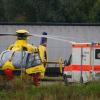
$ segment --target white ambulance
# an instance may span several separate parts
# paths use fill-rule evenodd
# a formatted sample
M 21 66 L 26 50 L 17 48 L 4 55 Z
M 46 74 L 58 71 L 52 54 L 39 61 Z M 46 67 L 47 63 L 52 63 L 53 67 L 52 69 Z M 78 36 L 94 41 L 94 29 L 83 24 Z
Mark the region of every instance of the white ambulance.
M 65 62 L 64 67 L 63 75 L 65 82 L 79 82 L 84 83 L 92 80 L 96 80 L 100 79 L 100 43 L 74 43 L 76 44 L 72 44 L 72 53 L 68 62 Z

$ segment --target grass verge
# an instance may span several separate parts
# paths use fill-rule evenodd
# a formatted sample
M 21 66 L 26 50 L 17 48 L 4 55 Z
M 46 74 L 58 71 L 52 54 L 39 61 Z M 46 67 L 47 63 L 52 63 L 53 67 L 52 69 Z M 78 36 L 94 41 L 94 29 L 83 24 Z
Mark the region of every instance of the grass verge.
M 0 89 L 0 100 L 100 100 L 100 81 L 97 81 L 91 82 L 87 84 L 78 84 L 66 85 L 62 84 L 59 82 L 55 84 L 47 85 L 42 85 L 38 87 L 33 86 L 33 85 L 26 82 L 23 82 L 19 80 L 18 79 L 12 87 L 11 84 L 8 87 L 4 86 L 1 88 Z

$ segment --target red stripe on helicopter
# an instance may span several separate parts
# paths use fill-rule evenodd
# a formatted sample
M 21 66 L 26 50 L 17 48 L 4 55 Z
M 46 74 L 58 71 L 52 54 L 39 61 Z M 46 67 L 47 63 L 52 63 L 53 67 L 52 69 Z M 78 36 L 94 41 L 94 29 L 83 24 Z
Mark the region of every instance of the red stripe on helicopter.
M 81 70 L 81 66 L 79 65 L 68 65 L 70 66 L 65 66 L 64 69 L 64 71 L 80 71 Z M 92 66 L 88 65 L 82 65 L 82 71 L 88 71 L 92 70 Z M 100 66 L 99 65 L 95 65 L 97 66 L 94 66 L 94 71 L 100 71 Z

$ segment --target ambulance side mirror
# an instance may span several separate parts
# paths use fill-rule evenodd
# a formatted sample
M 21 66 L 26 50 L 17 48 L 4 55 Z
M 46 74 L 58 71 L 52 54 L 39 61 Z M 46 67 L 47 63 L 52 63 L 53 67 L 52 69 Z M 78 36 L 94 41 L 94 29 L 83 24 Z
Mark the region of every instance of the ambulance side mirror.
M 65 58 L 64 62 L 64 66 L 67 66 L 68 64 L 67 60 Z

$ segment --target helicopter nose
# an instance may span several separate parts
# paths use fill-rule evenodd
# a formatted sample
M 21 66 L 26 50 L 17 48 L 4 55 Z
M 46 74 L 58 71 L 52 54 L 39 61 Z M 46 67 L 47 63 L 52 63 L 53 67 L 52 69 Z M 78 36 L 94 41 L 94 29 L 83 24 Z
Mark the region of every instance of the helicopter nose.
M 8 68 L 4 70 L 4 74 L 6 75 L 8 80 L 14 79 L 13 78 L 13 71 L 10 69 Z

